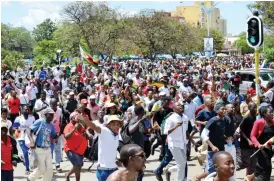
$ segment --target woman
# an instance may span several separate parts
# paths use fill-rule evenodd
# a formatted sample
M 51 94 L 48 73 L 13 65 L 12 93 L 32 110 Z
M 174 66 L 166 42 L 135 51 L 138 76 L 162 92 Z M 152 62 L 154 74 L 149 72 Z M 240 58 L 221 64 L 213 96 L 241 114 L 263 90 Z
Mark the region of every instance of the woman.
M 172 100 L 175 101 L 177 93 L 176 88 L 174 87 L 170 87 L 170 95 Z
M 79 115 L 79 112 L 73 112 L 70 116 L 70 123 L 65 127 L 64 132 L 65 141 L 64 144 L 64 150 L 66 153 L 68 158 L 72 164 L 73 166 L 71 170 L 66 174 L 66 180 L 69 181 L 69 177 L 74 173 L 75 173 L 76 181 L 80 181 L 80 178 L 81 168 L 83 165 L 83 160 L 85 151 L 87 147 L 87 141 L 85 133 L 85 127 L 80 120 L 76 119 L 76 116 Z
M 271 159 L 273 155 L 271 148 L 267 148 L 265 143 L 271 138 L 274 136 L 274 127 L 273 114 L 273 110 L 271 106 L 267 106 L 260 108 L 259 112 L 262 118 L 263 119 L 256 120 L 253 126 L 251 133 L 251 139 L 255 147 L 261 150 L 262 151 L 258 152 L 256 156 L 258 161 L 256 165 L 255 173 L 255 180 L 258 181 L 270 181 L 270 178 L 272 170 L 272 166 Z
M 113 103 L 106 103 L 105 108 L 105 115 L 103 119 L 104 119 L 104 123 L 106 123 L 109 115 L 113 115 L 120 114 L 118 110 L 116 105 Z

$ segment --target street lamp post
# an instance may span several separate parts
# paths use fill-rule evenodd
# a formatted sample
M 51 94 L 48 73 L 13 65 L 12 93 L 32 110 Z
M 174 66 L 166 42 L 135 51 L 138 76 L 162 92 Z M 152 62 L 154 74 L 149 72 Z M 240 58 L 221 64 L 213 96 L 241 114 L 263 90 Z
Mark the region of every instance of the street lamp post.
M 59 67 L 61 64 L 61 54 L 62 50 L 60 49 L 57 50 L 58 55 Z
M 200 3 L 200 7 L 206 12 L 207 18 L 207 24 L 208 38 L 210 35 L 210 17 L 211 13 L 214 8 L 215 7 L 217 7 L 215 6 L 221 2 L 218 2 L 212 6 L 208 8 L 203 4 L 205 3 Z

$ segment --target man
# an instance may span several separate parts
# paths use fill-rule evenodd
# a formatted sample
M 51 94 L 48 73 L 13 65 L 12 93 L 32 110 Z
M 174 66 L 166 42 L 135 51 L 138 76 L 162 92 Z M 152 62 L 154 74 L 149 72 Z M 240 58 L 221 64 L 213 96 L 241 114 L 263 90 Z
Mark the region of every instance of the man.
M 185 178 L 185 171 L 187 160 L 186 151 L 187 137 L 187 133 L 189 120 L 186 115 L 183 114 L 184 110 L 184 105 L 183 105 L 178 102 L 177 101 L 174 105 L 173 109 L 174 113 L 169 117 L 167 119 L 165 124 L 164 133 L 167 137 L 168 142 L 168 146 L 174 158 L 177 165 L 178 170 L 177 171 L 177 176 L 176 180 L 179 181 L 183 181 Z
M 156 126 L 156 125 L 160 127 L 162 125 L 163 119 L 170 113 L 174 111 L 169 107 L 169 106 L 171 99 L 168 97 L 164 97 L 162 100 L 162 108 L 156 112 L 155 113 L 151 121 L 151 125 Z M 165 154 L 164 146 L 165 144 L 166 136 L 162 131 L 161 136 L 161 141 L 157 144 L 152 147 L 152 151 L 153 153 L 155 148 L 156 149 L 158 145 L 162 145 L 161 152 L 159 160 L 163 160 L 162 159 Z
M 108 177 L 107 181 L 135 181 L 136 179 L 136 174 L 139 172 L 144 172 L 145 167 L 145 163 L 146 159 L 145 154 L 141 147 L 135 144 L 129 144 L 124 146 L 123 146 L 120 152 L 120 160 L 123 164 L 124 166 L 125 167 L 118 170 L 113 173 Z
M 274 82 L 273 81 L 269 81 L 267 85 L 268 91 L 265 93 L 264 94 L 265 97 L 269 99 L 268 100 L 270 101 L 272 107 L 274 107 Z
M 163 83 L 165 85 L 159 88 L 159 92 L 164 92 L 166 96 L 170 96 L 170 90 L 167 86 L 168 82 L 165 80 L 162 81 Z
M 43 115 L 42 112 L 44 110 L 49 107 L 49 102 L 46 98 L 46 92 L 43 91 L 41 94 L 41 98 L 37 100 L 34 107 L 35 111 L 39 116 L 40 120 L 41 119 Z
M 257 107 L 255 103 L 254 102 L 250 102 L 248 105 L 249 113 L 246 117 L 244 117 L 242 122 L 240 125 L 240 155 L 237 156 L 237 158 L 238 164 L 240 168 L 246 168 L 246 175 L 249 180 L 254 176 L 250 176 L 255 172 L 256 162 L 256 156 L 253 156 L 251 159 L 250 157 L 255 151 L 254 145 L 253 144 L 250 138 L 250 134 L 252 130 L 255 120 L 256 122 Z
M 49 139 L 57 139 L 58 135 L 56 134 L 55 129 L 52 123 L 51 123 L 54 117 L 54 113 L 55 113 L 51 108 L 47 108 L 42 112 L 44 113 L 44 117 L 35 121 L 35 122 L 31 127 L 31 131 L 29 136 L 32 144 L 30 149 L 34 149 L 34 151 L 37 156 L 38 163 L 38 167 L 28 176 L 27 180 L 29 181 L 33 181 L 37 180 L 40 176 L 43 176 L 43 180 L 51 181 L 53 174 L 52 162 L 52 158 L 50 146 L 51 146 L 51 140 Z M 32 138 L 32 134 L 36 132 L 37 136 L 35 143 Z M 38 130 L 39 130 L 38 135 L 37 132 Z
M 33 123 L 34 123 L 35 119 L 30 113 L 31 112 L 28 106 L 24 106 L 22 110 L 23 110 L 22 115 L 18 117 L 17 117 L 14 123 L 13 127 L 17 129 L 17 131 L 19 134 L 17 139 L 22 150 L 24 157 L 26 170 L 26 174 L 27 176 L 30 172 L 29 162 L 29 158 L 28 151 L 29 149 L 25 143 L 25 133 L 27 129 L 28 131 Z
M 181 99 L 183 92 L 190 93 L 192 92 L 192 90 L 190 86 L 188 84 L 188 80 L 187 79 L 183 79 L 183 85 L 182 83 L 179 89 L 179 96 Z
M 45 80 L 47 76 L 47 72 L 45 71 L 43 67 L 41 67 L 41 70 L 39 74 L 39 79 L 41 80 Z
M 214 172 L 215 170 L 214 171 L 213 157 L 216 152 L 220 151 L 224 151 L 225 137 L 225 123 L 224 119 L 225 113 L 225 106 L 222 104 L 218 104 L 216 105 L 215 105 L 214 109 L 217 114 L 218 115 L 214 117 L 209 120 L 206 125 L 203 131 L 201 136 L 204 142 L 205 141 L 206 141 L 208 145 L 208 173 L 210 174 Z
M 232 157 L 228 152 L 220 151 L 214 155 L 213 160 L 214 168 L 217 171 L 207 176 L 204 180 L 205 181 L 213 181 L 217 180 L 222 181 L 235 181 L 235 180 L 231 178 L 234 174 L 235 166 L 234 161 Z
M 144 98 L 146 111 L 150 112 L 149 111 L 149 107 L 150 103 L 151 103 L 154 101 L 153 97 L 153 93 L 151 89 L 149 92 L 148 90 L 148 96 Z
M 144 149 L 144 143 L 145 123 L 144 123 L 147 119 L 147 117 L 145 115 L 144 117 L 145 113 L 144 108 L 141 106 L 135 106 L 134 111 L 136 118 L 134 118 L 131 120 L 129 120 L 129 133 L 131 137 L 133 143 L 137 144 L 138 145 L 143 149 Z M 143 173 L 142 172 L 138 172 L 138 174 L 137 181 L 142 181 L 143 175 Z
M 57 80 L 59 83 L 60 81 L 60 76 L 61 74 L 60 67 L 58 67 L 54 70 L 53 74 L 56 81 Z
M 32 80 L 28 83 L 30 84 L 26 87 L 26 92 L 28 93 L 31 107 L 30 106 L 31 110 L 32 110 L 35 104 L 37 96 L 36 95 L 38 92 L 38 88 L 35 86 L 33 81 Z
M 149 112 L 151 112 L 154 105 L 154 104 L 160 100 L 160 97 L 158 93 L 155 93 L 153 96 L 153 101 L 149 104 L 148 109 Z
M 88 108 L 90 111 L 90 117 L 92 121 L 98 120 L 98 112 L 100 107 L 95 103 L 96 99 L 96 96 L 95 95 L 91 95 L 89 98 L 90 102 L 88 106 Z
M 7 104 L 9 109 L 10 115 L 9 113 L 10 121 L 13 123 L 17 116 L 18 118 L 20 111 L 20 100 L 21 99 L 17 98 L 16 93 L 14 90 L 12 91 L 11 92 L 11 98 L 10 98 L 7 100 Z
M 7 119 L 8 115 L 8 110 L 6 108 L 2 108 L 1 111 L 1 124 L 4 123 L 8 125 L 8 133 L 6 134 L 11 135 L 12 135 L 12 125 L 13 123 L 9 120 Z
M 87 99 L 82 99 L 80 103 L 81 103 L 84 114 L 86 114 L 88 117 L 90 121 L 91 119 L 91 115 L 90 111 L 87 107 L 88 103 Z
M 1 181 L 13 181 L 13 166 L 17 167 L 18 157 L 18 151 L 16 145 L 17 145 L 15 140 L 10 136 L 8 136 L 8 124 L 6 123 L 1 123 Z
M 61 157 L 62 148 L 61 150 L 62 145 L 61 128 L 60 130 L 61 124 L 61 117 L 62 111 L 58 106 L 57 108 L 57 103 L 58 101 L 54 98 L 53 97 L 50 101 L 50 107 L 55 113 L 54 112 L 54 117 L 52 123 L 54 126 L 56 134 L 59 136 L 58 139 L 54 140 L 53 141 L 51 144 L 51 151 L 53 155 L 53 151 L 54 149 L 55 157 L 55 161 L 56 169 L 59 173 L 60 172 L 63 170 L 60 168 L 60 164 L 62 156 Z
M 74 95 L 75 95 L 73 91 L 69 93 L 69 98 L 64 107 L 66 111 L 70 114 L 77 108 L 77 104 L 78 104 L 77 100 L 75 100 Z

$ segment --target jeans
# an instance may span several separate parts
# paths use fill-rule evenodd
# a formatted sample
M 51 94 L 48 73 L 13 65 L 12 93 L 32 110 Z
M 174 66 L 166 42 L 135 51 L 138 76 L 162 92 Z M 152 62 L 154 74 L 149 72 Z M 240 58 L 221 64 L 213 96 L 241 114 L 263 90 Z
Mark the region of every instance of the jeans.
M 216 152 L 210 151 L 208 151 L 208 173 L 210 174 L 214 172 L 215 172 L 214 164 L 213 161 L 213 157 L 215 153 Z
M 41 176 L 43 176 L 43 181 L 51 181 L 53 174 L 52 161 L 52 157 L 50 148 L 44 149 L 45 148 L 40 148 L 36 147 L 35 150 L 35 152 L 37 156 L 38 162 L 38 166 L 28 177 L 30 181 L 34 181 L 38 179 Z
M 13 170 L 1 170 L 1 181 L 13 181 Z
M 61 147 L 62 141 L 61 143 L 62 139 L 61 141 L 62 137 L 60 135 L 57 140 L 57 143 L 55 143 L 55 141 L 51 143 L 51 153 L 53 158 L 53 152 L 54 150 L 55 161 L 55 165 L 60 165 L 61 159 L 62 159 L 61 155 L 62 151 Z
M 175 148 L 170 148 L 170 150 L 174 158 L 178 168 L 177 172 L 177 176 L 176 180 L 179 181 L 183 181 L 185 177 L 185 171 L 187 162 L 186 149 L 187 148 L 183 149 L 174 147 Z
M 96 174 L 96 178 L 97 176 L 98 181 L 106 181 L 109 176 L 115 171 L 118 169 L 110 170 L 101 170 L 97 169 Z
M 161 162 L 158 168 L 155 170 L 154 171 L 155 174 L 162 174 L 163 172 L 163 168 L 165 168 L 173 158 L 173 156 L 168 147 L 168 145 L 166 142 L 165 147 L 165 153 L 164 157 Z
M 28 152 L 29 148 L 25 145 L 25 141 L 23 140 L 19 140 L 19 144 L 23 153 L 25 162 L 26 171 L 30 171 L 29 166 L 29 161 Z

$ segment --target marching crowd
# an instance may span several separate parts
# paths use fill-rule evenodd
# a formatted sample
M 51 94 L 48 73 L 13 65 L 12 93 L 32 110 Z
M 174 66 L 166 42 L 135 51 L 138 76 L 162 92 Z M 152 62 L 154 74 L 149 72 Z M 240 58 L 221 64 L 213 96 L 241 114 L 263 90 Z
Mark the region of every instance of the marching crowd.
M 65 153 L 72 166 L 69 172 L 65 174 L 66 180 L 70 180 L 70 176 L 75 174 L 76 181 L 79 181 L 84 158 L 97 162 L 96 178 L 100 181 L 142 181 L 144 174 L 146 159 L 154 154 L 156 148 L 160 146 L 159 166 L 153 171 L 158 181 L 162 181 L 165 173 L 166 180 L 170 180 L 171 173 L 177 171 L 176 181 L 186 181 L 189 170 L 187 163 L 190 159 L 191 146 L 195 148 L 200 165 L 204 168 L 204 172 L 196 176 L 193 180 L 220 181 L 236 180 L 236 170 L 246 169 L 246 181 L 270 181 L 272 166 L 271 159 L 273 155 L 272 147 L 274 132 L 273 110 L 274 102 L 274 81 L 269 81 L 266 87 L 261 87 L 259 107 L 252 97 L 257 94 L 255 89 L 251 87 L 246 94 L 240 94 L 239 87 L 242 80 L 240 75 L 232 71 L 236 69 L 253 68 L 254 58 L 247 56 L 220 57 L 180 59 L 148 60 L 101 61 L 97 69 L 79 63 L 74 72 L 69 66 L 46 69 L 42 68 L 31 67 L 26 70 L 23 78 L 17 70 L 2 71 L 1 114 L 1 180 L 6 181 L 13 181 L 13 169 L 19 162 L 23 162 L 26 170 L 27 180 L 33 181 L 42 176 L 44 181 L 51 181 L 54 168 L 58 172 L 62 172 L 62 160 Z M 168 166 L 173 158 L 176 166 Z M 18 149 L 21 149 L 22 155 L 18 155 Z M 194 140 L 194 135 L 200 138 Z

